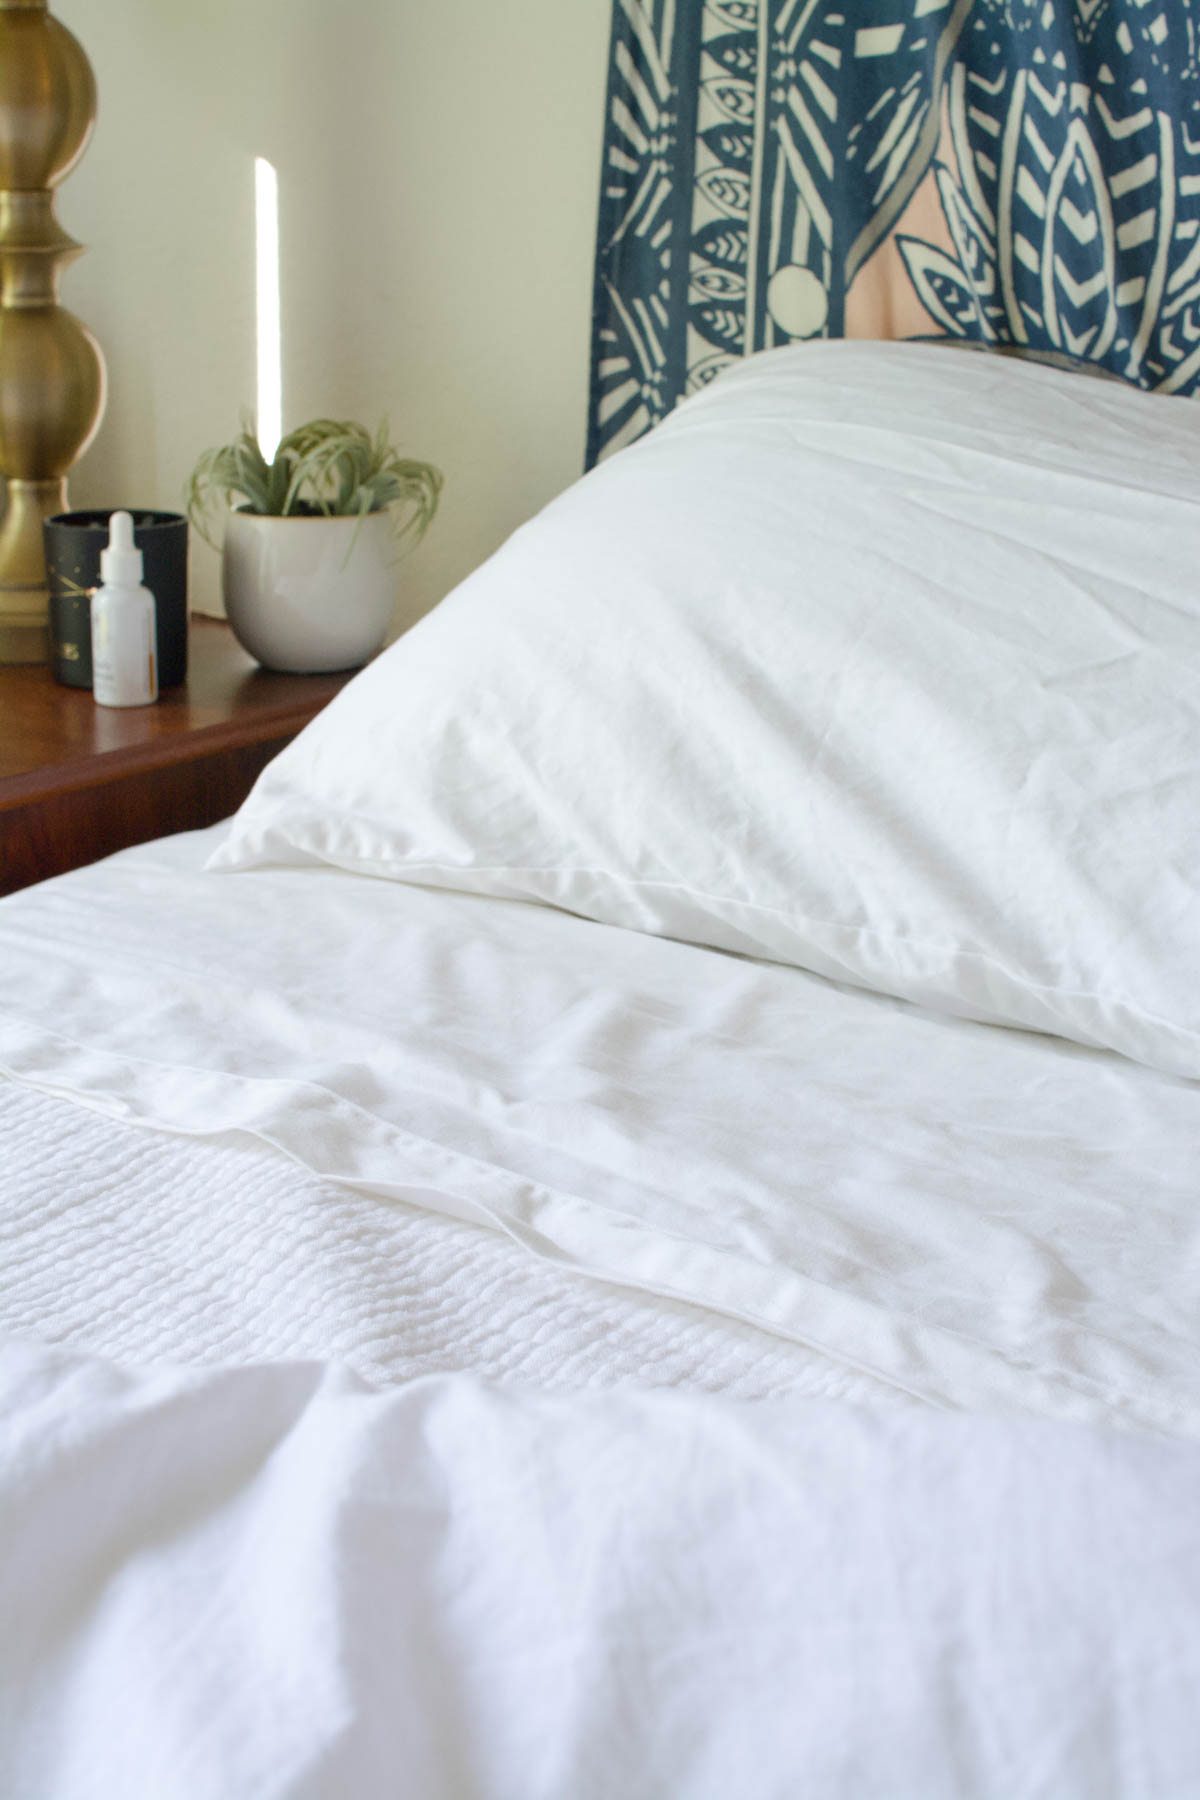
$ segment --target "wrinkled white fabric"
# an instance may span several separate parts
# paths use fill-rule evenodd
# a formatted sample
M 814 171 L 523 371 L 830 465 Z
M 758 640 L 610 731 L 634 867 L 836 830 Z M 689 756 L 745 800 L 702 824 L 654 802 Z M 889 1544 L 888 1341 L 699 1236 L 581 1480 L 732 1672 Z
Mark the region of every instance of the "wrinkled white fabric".
M 323 867 L 222 876 L 195 871 L 209 839 L 151 846 L 0 903 L 0 1067 L 22 1081 L 140 1123 L 190 1136 L 249 1133 L 329 1182 L 501 1229 L 547 1260 L 748 1321 L 930 1403 L 968 1408 L 1009 1408 L 1200 1435 L 1200 1087 L 1058 1040 L 954 1020 L 805 974 L 572 918 L 543 906 L 382 882 Z
M 1038 1800 L 1186 1800 L 1200 1770 L 1200 1449 L 1042 1424 L 789 1401 L 746 1405 L 674 1395 L 548 1397 L 492 1390 L 468 1377 L 430 1378 L 380 1395 L 327 1364 L 139 1372 L 12 1342 L 0 1351 L 0 1787 L 7 1800 L 350 1800 Z
M 0 1079 L 0 1329 L 119 1361 L 201 1364 L 334 1358 L 376 1386 L 454 1370 L 554 1393 L 613 1387 L 675 1387 L 745 1399 L 804 1395 L 893 1404 L 896 1390 L 804 1346 L 703 1308 L 594 1279 L 529 1252 L 503 1233 L 320 1179 L 268 1146 L 244 1136 L 210 1139 L 149 1130 L 36 1089 Z
M 385 877 L 547 901 L 591 918 L 788 962 L 959 1014 L 1052 1032 L 1200 1078 L 1200 408 L 1043 367 L 927 345 L 826 341 L 751 356 L 557 500 L 358 679 L 263 774 L 217 860 L 222 867 L 321 860 Z

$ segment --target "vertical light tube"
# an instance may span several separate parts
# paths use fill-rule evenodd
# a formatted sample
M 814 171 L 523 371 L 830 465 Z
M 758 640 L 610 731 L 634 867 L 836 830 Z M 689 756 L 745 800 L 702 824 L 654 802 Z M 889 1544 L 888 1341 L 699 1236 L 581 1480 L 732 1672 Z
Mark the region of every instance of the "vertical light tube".
M 255 159 L 257 350 L 257 436 L 265 459 L 272 462 L 282 433 L 282 358 L 280 296 L 278 193 L 277 172 L 271 163 L 260 157 Z

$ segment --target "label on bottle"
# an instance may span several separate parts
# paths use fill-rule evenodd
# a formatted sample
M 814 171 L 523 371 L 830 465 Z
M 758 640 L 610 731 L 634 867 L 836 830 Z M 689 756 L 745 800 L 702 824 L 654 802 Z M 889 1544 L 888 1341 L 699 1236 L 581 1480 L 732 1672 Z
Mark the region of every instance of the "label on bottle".
M 146 589 L 101 588 L 92 599 L 93 692 L 97 704 L 116 707 L 147 705 L 157 700 L 157 685 L 154 600 Z

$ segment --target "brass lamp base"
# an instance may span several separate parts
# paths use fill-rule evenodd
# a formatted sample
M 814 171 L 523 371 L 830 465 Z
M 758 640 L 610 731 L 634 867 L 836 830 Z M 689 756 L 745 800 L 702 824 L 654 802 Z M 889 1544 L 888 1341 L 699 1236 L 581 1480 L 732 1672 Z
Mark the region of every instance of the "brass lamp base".
M 95 84 L 86 55 L 71 34 L 47 13 L 46 0 L 0 0 L 0 475 L 7 481 L 7 506 L 0 532 L 0 663 L 46 661 L 50 655 L 49 607 L 42 534 L 42 519 L 67 508 L 66 472 L 95 435 L 104 406 L 104 364 L 93 336 L 58 303 L 59 270 L 81 251 L 54 218 L 53 192 L 87 145 L 95 115 Z
M 44 664 L 50 660 L 51 651 L 49 630 L 46 625 L 33 623 L 36 613 L 30 613 L 30 623 L 18 618 L 0 625 L 0 666 Z M 44 590 L 40 598 L 44 604 L 47 597 Z
M 33 663 L 49 660 L 51 648 L 49 625 L 49 596 L 45 576 L 42 530 L 42 520 L 66 509 L 67 495 L 65 478 L 45 481 L 9 481 L 8 503 L 0 533 L 0 664 Z

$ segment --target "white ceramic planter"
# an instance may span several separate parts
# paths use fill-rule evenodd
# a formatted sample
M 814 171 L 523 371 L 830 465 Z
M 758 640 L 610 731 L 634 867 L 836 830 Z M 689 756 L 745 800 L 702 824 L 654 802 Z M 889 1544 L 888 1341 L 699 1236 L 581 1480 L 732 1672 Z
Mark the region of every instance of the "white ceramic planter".
M 228 520 L 222 564 L 223 595 L 229 622 L 238 640 L 261 664 L 276 670 L 305 673 L 331 672 L 361 666 L 383 645 L 395 603 L 395 548 L 389 516 L 381 512 L 364 517 L 267 517 L 236 510 Z

